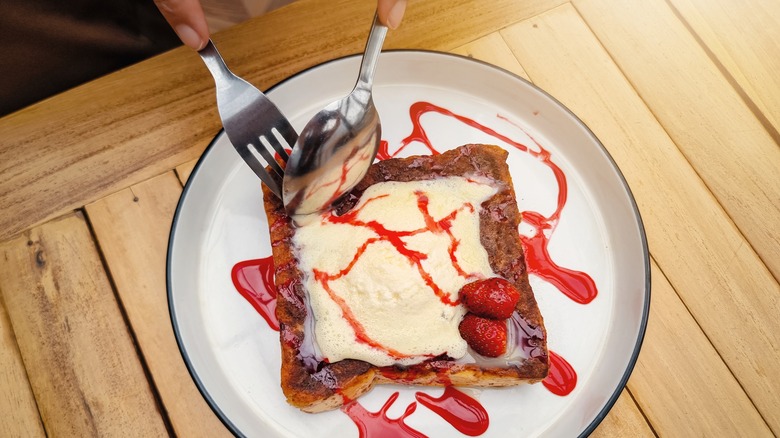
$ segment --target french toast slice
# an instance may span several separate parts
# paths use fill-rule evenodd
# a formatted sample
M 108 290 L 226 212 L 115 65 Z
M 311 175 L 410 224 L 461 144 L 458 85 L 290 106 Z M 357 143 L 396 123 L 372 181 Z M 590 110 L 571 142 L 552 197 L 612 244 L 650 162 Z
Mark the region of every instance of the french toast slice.
M 264 187 L 264 205 L 268 219 L 275 269 L 275 281 L 278 291 L 276 312 L 280 325 L 281 363 L 281 386 L 288 402 L 306 412 L 319 412 L 338 408 L 368 391 L 376 384 L 398 384 L 409 385 L 495 387 L 538 382 L 547 376 L 549 363 L 544 323 L 529 283 L 523 251 L 518 232 L 520 218 L 512 182 L 506 162 L 507 152 L 498 146 L 470 144 L 440 154 L 383 160 L 374 164 L 357 187 L 334 206 L 338 215 L 349 211 L 368 187 L 384 181 L 420 181 L 452 176 L 475 177 L 488 180 L 499 190 L 483 203 L 479 215 L 479 239 L 486 251 L 493 272 L 513 284 L 521 295 L 510 323 L 518 333 L 515 348 L 523 350 L 523 359 L 504 363 L 499 360 L 476 360 L 470 363 L 443 355 L 409 366 L 376 366 L 360 360 L 346 359 L 331 363 L 319 360 L 306 344 L 307 314 L 311 309 L 307 304 L 304 276 L 296 260 L 293 239 L 295 228 L 291 219 L 285 214 L 282 202 Z

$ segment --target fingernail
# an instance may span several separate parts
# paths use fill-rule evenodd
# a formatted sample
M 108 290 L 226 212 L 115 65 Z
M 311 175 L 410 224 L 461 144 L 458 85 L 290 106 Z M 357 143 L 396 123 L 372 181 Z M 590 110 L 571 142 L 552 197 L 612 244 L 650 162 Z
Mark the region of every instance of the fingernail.
M 176 33 L 185 45 L 196 50 L 200 50 L 205 45 L 203 41 L 193 28 L 185 24 L 178 24 L 174 29 Z
M 401 22 L 405 11 L 406 5 L 406 0 L 400 0 L 394 4 L 388 15 L 387 24 L 390 29 L 397 29 Z

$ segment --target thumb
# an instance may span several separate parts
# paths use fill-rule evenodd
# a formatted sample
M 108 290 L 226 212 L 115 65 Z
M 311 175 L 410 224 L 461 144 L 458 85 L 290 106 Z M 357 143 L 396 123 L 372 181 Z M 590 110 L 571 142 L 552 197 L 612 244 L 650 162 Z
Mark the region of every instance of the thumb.
M 154 0 L 154 2 L 164 17 L 184 44 L 192 49 L 199 50 L 205 46 L 209 37 L 209 32 L 202 6 L 199 0 Z
M 396 29 L 401 23 L 406 8 L 407 0 L 377 0 L 377 13 L 379 17 L 379 21 L 391 29 Z

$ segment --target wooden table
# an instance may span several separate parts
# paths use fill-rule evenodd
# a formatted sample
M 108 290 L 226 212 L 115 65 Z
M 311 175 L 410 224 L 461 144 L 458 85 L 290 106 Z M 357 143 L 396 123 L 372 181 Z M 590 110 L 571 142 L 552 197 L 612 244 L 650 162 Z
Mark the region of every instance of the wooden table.
M 623 171 L 641 209 L 652 258 L 652 308 L 642 353 L 625 390 L 595 436 L 780 436 L 780 78 L 780 2 L 768 0 L 411 0 L 404 23 L 387 37 L 386 48 L 416 48 L 465 54 L 501 66 L 531 80 L 568 106 L 597 134 Z M 195 388 L 176 346 L 167 309 L 165 278 L 166 250 L 172 215 L 190 169 L 219 128 L 211 79 L 195 53 L 181 47 L 0 119 L 0 394 L 0 436 L 225 436 L 229 434 Z M 263 89 L 322 61 L 361 51 L 374 4 L 367 0 L 302 0 L 213 36 L 234 71 Z

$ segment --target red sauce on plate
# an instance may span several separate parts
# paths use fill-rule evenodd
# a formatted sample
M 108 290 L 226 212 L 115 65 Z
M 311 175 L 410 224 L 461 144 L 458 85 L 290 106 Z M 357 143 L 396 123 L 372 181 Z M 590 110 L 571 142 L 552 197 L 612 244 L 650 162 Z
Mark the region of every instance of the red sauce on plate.
M 273 330 L 279 330 L 279 323 L 276 317 L 276 300 L 277 292 L 274 281 L 274 267 L 273 260 L 271 256 L 264 258 L 239 262 L 232 268 L 231 277 L 236 290 L 249 302 L 266 321 Z
M 381 142 L 377 156 L 379 160 L 395 157 L 413 142 L 419 142 L 433 154 L 439 153 L 428 138 L 421 122 L 422 115 L 436 113 L 453 119 L 502 141 L 535 158 L 552 172 L 558 185 L 557 206 L 553 214 L 546 216 L 529 210 L 522 213 L 522 220 L 535 229 L 532 236 L 519 236 L 523 244 L 528 271 L 551 283 L 565 295 L 577 303 L 587 304 L 594 300 L 598 293 L 595 283 L 588 274 L 560 266 L 552 260 L 547 248 L 567 200 L 567 181 L 563 170 L 552 161 L 551 154 L 535 140 L 533 149 L 473 120 L 428 102 L 417 102 L 411 106 L 409 112 L 413 127 L 398 149 L 391 153 L 387 140 Z M 339 217 L 333 216 L 329 220 L 349 222 L 353 225 L 369 227 L 380 236 L 366 242 L 356 253 L 351 263 L 339 273 L 331 275 L 315 271 L 315 277 L 327 287 L 327 282 L 346 275 L 370 243 L 381 240 L 389 242 L 413 264 L 417 266 L 429 286 L 445 303 L 456 304 L 440 293 L 429 274 L 425 273 L 420 264 L 426 255 L 406 248 L 400 237 L 418 232 L 449 232 L 449 225 L 459 210 L 439 221 L 434 221 L 427 213 L 427 199 L 424 193 L 418 193 L 418 207 L 426 218 L 426 228 L 410 232 L 393 232 L 374 222 L 361 222 L 356 219 L 356 212 L 349 212 Z M 234 266 L 231 276 L 236 289 L 261 315 L 272 329 L 280 330 L 275 314 L 277 292 L 273 280 L 273 264 L 271 256 L 260 259 L 243 261 Z M 449 385 L 440 397 L 435 398 L 423 392 L 415 393 L 416 400 L 440 416 L 465 435 L 478 436 L 487 431 L 489 423 L 488 413 L 478 401 Z M 387 418 L 387 411 L 399 396 L 396 391 L 378 412 L 369 412 L 356 401 L 351 401 L 340 409 L 358 426 L 361 438 L 394 437 L 426 437 L 422 433 L 405 424 L 404 420 L 415 412 L 418 403 L 412 402 L 398 419 Z M 553 351 L 549 351 L 550 373 L 542 383 L 553 395 L 566 396 L 576 388 L 577 373 L 565 359 Z M 457 265 L 454 255 L 457 243 L 453 237 L 450 253 L 453 263 Z M 353 318 L 353 326 L 360 334 L 360 324 Z M 456 266 L 461 276 L 467 274 Z M 365 337 L 364 342 L 374 342 Z M 462 208 L 474 208 L 465 204 Z
M 489 423 L 489 419 L 488 414 L 484 407 L 475 399 L 461 391 L 451 386 L 447 386 L 440 397 L 435 398 L 423 392 L 418 392 L 414 395 L 419 402 L 440 416 L 462 433 L 469 436 L 478 436 L 484 433 L 488 429 Z
M 359 403 L 354 401 L 342 407 L 341 410 L 349 416 L 358 428 L 360 438 L 428 438 L 424 434 L 410 427 L 404 423 L 404 420 L 416 410 L 417 404 L 412 402 L 398 419 L 390 419 L 387 415 L 387 411 L 398 398 L 399 393 L 395 392 L 388 399 L 381 409 L 377 412 L 371 412 L 367 410 Z
M 577 376 L 575 371 L 571 365 L 564 359 L 553 351 L 549 351 L 550 367 L 548 377 L 543 380 L 543 384 L 551 393 L 561 396 L 565 396 L 569 394 L 575 389 L 577 381 Z
M 562 169 L 552 161 L 551 154 L 540 144 L 531 138 L 534 142 L 535 150 L 469 118 L 457 114 L 444 108 L 428 102 L 417 102 L 410 107 L 410 116 L 413 126 L 411 134 L 402 140 L 400 148 L 393 153 L 389 152 L 388 142 L 382 142 L 377 156 L 381 159 L 391 158 L 397 155 L 413 142 L 420 142 L 433 154 L 439 153 L 428 138 L 421 122 L 422 116 L 429 113 L 436 113 L 449 117 L 502 141 L 535 158 L 552 171 L 558 185 L 557 208 L 548 218 L 536 212 L 523 212 L 522 220 L 536 228 L 536 233 L 530 237 L 521 236 L 529 272 L 536 274 L 553 284 L 569 298 L 582 304 L 587 304 L 597 296 L 597 289 L 592 279 L 585 273 L 560 267 L 550 257 L 547 247 L 567 200 L 568 188 L 566 177 Z

